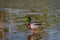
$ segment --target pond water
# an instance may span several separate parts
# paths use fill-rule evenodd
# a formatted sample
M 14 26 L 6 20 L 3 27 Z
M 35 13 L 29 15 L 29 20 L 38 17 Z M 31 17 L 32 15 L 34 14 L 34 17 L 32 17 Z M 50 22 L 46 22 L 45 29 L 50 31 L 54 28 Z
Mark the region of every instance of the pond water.
M 31 33 L 31 30 L 28 31 L 28 32 L 25 32 L 20 30 L 19 31 L 17 31 L 17 25 L 22 25 L 22 24 L 25 24 L 23 18 L 22 19 L 20 18 L 19 20 L 21 21 L 20 23 L 17 22 L 17 23 L 14 23 L 13 19 L 12 19 L 12 33 L 11 33 L 11 38 L 12 40 L 27 40 L 27 38 L 30 34 L 33 34 Z M 50 29 L 46 29 L 47 30 L 47 33 L 48 33 L 46 37 L 46 40 L 59 40 L 60 39 L 60 36 L 59 36 L 60 35 L 60 30 L 57 27 L 59 27 L 60 28 L 59 26 L 60 26 L 58 22 L 58 26 L 55 25 L 56 27 Z M 35 13 L 29 12 L 29 13 L 16 13 L 15 12 L 13 13 L 14 15 L 16 14 L 17 16 L 22 17 L 28 14 L 30 14 L 31 13 L 33 15 Z M 6 23 L 4 24 L 6 28 L 9 28 L 9 25 L 10 23 Z M 9 33 L 6 33 L 6 40 L 8 39 L 9 36 Z M 40 12 L 36 12 L 36 14 L 43 15 Z M 12 18 L 14 18 L 15 16 L 12 16 Z M 15 13 L 15 14 L 14 13 Z M 0 40 L 1 40 L 1 39 Z

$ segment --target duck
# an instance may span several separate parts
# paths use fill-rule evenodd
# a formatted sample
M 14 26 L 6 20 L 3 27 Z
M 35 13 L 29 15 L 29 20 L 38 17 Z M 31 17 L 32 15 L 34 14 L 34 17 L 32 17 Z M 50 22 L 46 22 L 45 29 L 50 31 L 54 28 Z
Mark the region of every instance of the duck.
M 36 20 L 31 20 L 33 19 L 29 16 L 26 16 L 24 20 L 27 21 L 27 28 L 31 29 L 32 31 L 32 33 L 39 33 L 41 31 L 39 30 L 43 28 L 42 25 L 46 23 L 42 23 Z

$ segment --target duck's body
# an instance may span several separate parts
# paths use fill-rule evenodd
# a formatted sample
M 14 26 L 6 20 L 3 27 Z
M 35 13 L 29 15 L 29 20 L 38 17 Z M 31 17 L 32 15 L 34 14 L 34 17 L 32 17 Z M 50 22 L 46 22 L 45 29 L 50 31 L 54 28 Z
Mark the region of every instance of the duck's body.
M 27 27 L 31 29 L 35 29 L 39 28 L 44 24 L 46 23 L 34 22 L 30 22 L 32 23 L 27 23 Z
M 32 29 L 35 29 L 40 27 L 41 23 L 31 23 L 30 25 Z
M 41 23 L 37 21 L 32 21 L 30 17 L 27 17 L 27 22 L 28 20 L 27 27 L 33 30 L 31 31 L 34 32 L 35 31 L 35 32 L 39 32 L 41 27 L 42 23 Z M 36 29 L 36 31 L 34 30 Z M 29 19 L 30 19 L 30 20 L 29 21 Z

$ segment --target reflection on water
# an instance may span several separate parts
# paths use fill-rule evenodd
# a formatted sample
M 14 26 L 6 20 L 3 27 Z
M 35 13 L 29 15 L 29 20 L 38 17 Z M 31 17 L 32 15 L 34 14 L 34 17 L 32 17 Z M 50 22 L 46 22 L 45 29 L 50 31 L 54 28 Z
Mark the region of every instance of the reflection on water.
M 27 40 L 38 40 L 43 38 L 41 37 L 40 34 L 35 33 L 30 35 L 27 37 Z

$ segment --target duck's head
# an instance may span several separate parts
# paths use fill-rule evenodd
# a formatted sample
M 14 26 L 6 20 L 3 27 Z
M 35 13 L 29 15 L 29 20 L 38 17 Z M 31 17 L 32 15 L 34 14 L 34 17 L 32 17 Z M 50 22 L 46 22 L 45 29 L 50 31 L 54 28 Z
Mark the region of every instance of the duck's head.
M 25 15 L 24 20 L 29 23 L 27 23 L 27 28 L 31 29 L 30 25 L 31 21 L 31 17 L 30 16 L 26 16 Z
M 25 21 L 30 22 L 31 22 L 31 17 L 29 16 L 25 16 L 24 19 Z

